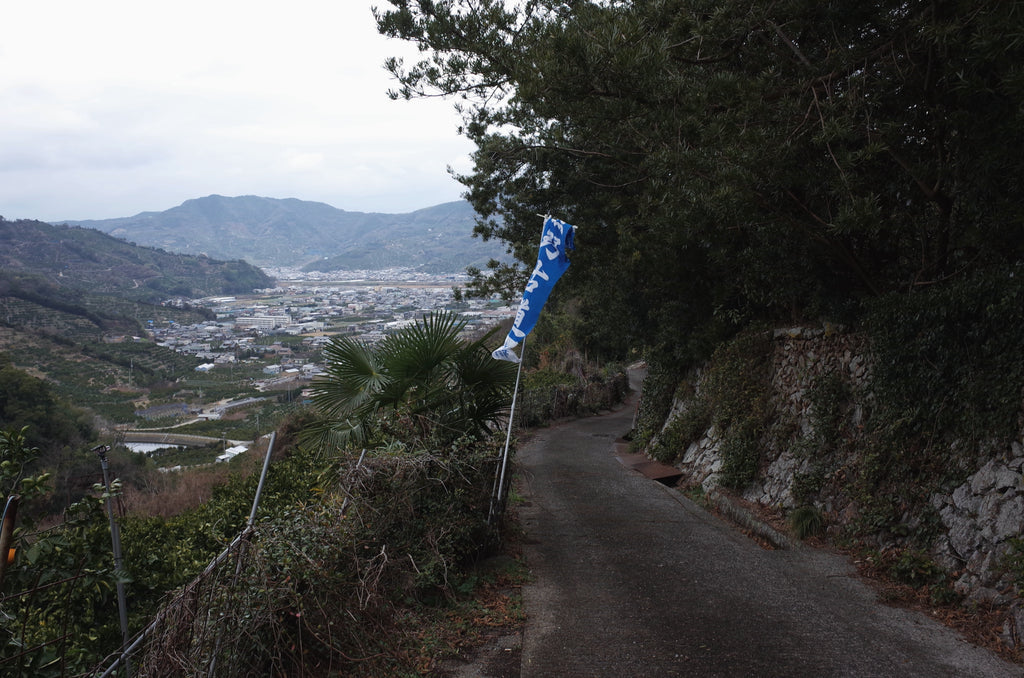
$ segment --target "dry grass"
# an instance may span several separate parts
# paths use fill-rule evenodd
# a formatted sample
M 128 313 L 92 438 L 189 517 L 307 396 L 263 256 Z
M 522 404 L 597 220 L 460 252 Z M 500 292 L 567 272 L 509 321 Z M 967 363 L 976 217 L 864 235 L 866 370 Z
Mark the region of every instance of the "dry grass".
M 239 474 L 246 476 L 259 470 L 262 459 L 262 455 L 246 454 L 233 464 L 218 464 L 192 468 L 176 472 L 154 473 L 141 488 L 128 486 L 123 489 L 122 502 L 127 512 L 139 516 L 169 518 L 196 507 L 210 500 L 214 488 L 224 484 L 232 477 Z
M 870 559 L 848 553 L 865 581 L 877 591 L 881 600 L 889 605 L 916 610 L 957 631 L 971 643 L 989 650 L 1010 662 L 1018 664 L 1024 663 L 1021 649 L 1007 645 L 1002 638 L 1003 629 L 1009 618 L 1009 608 L 980 603 L 975 605 L 958 603 L 938 604 L 931 600 L 929 587 L 914 588 L 905 584 L 894 582 L 885 569 Z

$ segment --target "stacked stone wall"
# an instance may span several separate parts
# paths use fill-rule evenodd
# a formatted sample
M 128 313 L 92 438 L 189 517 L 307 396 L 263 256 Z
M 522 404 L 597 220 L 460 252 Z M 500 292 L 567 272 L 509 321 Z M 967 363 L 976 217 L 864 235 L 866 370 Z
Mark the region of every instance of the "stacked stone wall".
M 807 437 L 813 433 L 813 415 L 810 393 L 816 379 L 833 374 L 841 375 L 857 392 L 865 392 L 870 376 L 870 368 L 865 349 L 865 340 L 859 335 L 845 334 L 833 328 L 789 328 L 774 331 L 770 373 L 770 379 L 775 420 L 793 429 L 797 437 Z M 788 440 L 777 440 L 766 436 L 767 454 L 757 481 L 743 491 L 743 498 L 766 506 L 786 508 L 794 508 L 793 479 L 795 474 L 806 472 L 812 461 L 795 453 Z M 722 465 L 720 450 L 721 434 L 711 426 L 699 440 L 692 441 L 681 455 L 678 466 L 687 473 L 691 485 L 700 485 L 706 491 L 718 487 Z M 663 428 L 662 433 L 690 406 L 689 398 L 676 400 Z M 697 393 L 701 392 L 700 373 L 693 375 Z M 852 416 L 858 421 L 862 416 L 862 408 L 858 404 Z
M 1024 537 L 1024 448 L 1019 440 L 1003 449 L 987 449 L 978 451 L 976 470 L 949 495 L 935 494 L 931 501 L 943 524 L 930 555 L 955 577 L 955 589 L 969 600 L 1012 606 L 1011 622 L 1006 630 L 1008 642 L 1021 645 L 1024 638 L 1024 606 L 1006 563 Z M 815 422 L 811 392 L 817 379 L 836 374 L 848 384 L 855 401 L 848 413 L 852 430 L 857 430 L 871 402 L 871 367 L 865 337 L 828 328 L 793 328 L 774 331 L 770 373 L 770 384 L 775 423 L 789 433 L 785 435 L 764 431 L 764 451 L 757 479 L 739 493 L 743 499 L 771 508 L 791 509 L 797 506 L 794 480 L 810 471 L 815 459 L 797 449 L 796 441 L 813 438 Z M 677 466 L 684 471 L 685 482 L 709 492 L 719 487 L 723 461 L 719 450 L 722 436 L 712 427 L 678 453 Z M 835 481 L 820 492 L 815 502 L 837 529 L 857 518 L 858 505 L 845 494 L 842 469 L 855 465 L 853 459 L 832 459 L 830 469 Z M 677 417 L 687 411 L 695 395 L 677 399 L 655 443 Z M 877 545 L 882 549 L 898 546 L 891 534 L 883 536 Z M 695 394 L 700 394 L 701 381 L 699 372 L 692 377 Z M 845 454 L 858 454 L 855 440 Z

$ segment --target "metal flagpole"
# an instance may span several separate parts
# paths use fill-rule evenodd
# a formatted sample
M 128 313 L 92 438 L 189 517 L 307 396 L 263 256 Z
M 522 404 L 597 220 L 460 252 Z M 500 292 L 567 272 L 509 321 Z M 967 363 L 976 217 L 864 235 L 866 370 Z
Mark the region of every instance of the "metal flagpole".
M 521 343 L 521 356 L 517 371 L 515 386 L 508 419 L 505 445 L 500 466 L 496 473 L 495 483 L 491 499 L 488 523 L 491 527 L 495 525 L 499 516 L 504 509 L 505 481 L 508 463 L 511 433 L 513 426 L 515 409 L 518 393 L 523 362 L 522 358 L 525 357 L 525 351 L 526 337 Z
M 540 312 L 554 285 L 569 266 L 566 250 L 573 249 L 575 227 L 546 215 L 538 215 L 544 219 L 537 262 L 524 291 L 513 325 L 502 347 L 491 353 L 495 359 L 515 361 L 516 357 L 512 349 L 518 345 L 522 345 L 522 353 L 525 354 L 525 339 L 536 323 Z M 505 446 L 500 467 L 496 471 L 495 483 L 492 493 L 488 522 L 491 527 L 495 525 L 500 514 L 504 510 L 510 441 L 522 369 L 521 356 L 509 415 Z

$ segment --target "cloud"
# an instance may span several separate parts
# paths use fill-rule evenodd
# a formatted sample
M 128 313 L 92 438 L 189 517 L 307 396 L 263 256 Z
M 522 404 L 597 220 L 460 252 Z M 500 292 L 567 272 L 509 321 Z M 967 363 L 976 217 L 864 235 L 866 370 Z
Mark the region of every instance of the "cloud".
M 325 165 L 325 155 L 321 152 L 310 152 L 288 151 L 285 154 L 284 164 L 287 169 L 293 172 L 304 172 L 322 170 Z
M 406 211 L 458 198 L 462 188 L 447 174 L 448 165 L 467 167 L 471 143 L 457 136 L 458 119 L 448 101 L 389 101 L 385 91 L 394 86 L 380 64 L 390 55 L 416 56 L 413 47 L 377 35 L 368 4 L 346 0 L 299 0 L 289 4 L 259 0 L 187 0 L 158 4 L 121 0 L 50 0 L 44 3 L 8 3 L 0 12 L 5 35 L 0 39 L 0 213 L 9 218 L 69 219 L 106 218 L 168 208 L 190 198 L 211 194 L 256 194 L 324 201 L 346 210 Z

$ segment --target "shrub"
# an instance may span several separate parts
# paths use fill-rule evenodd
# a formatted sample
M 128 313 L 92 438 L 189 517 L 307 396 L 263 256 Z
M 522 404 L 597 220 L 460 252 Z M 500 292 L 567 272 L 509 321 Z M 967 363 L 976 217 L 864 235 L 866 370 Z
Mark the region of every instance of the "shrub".
M 1024 273 L 1018 266 L 962 278 L 909 294 L 892 294 L 867 304 L 867 319 L 874 361 L 873 384 L 879 403 L 877 417 L 903 437 L 941 433 L 946 440 L 1004 439 L 1015 434 L 1024 378 Z
M 1024 538 L 1013 538 L 1008 541 L 1009 548 L 1005 556 L 1001 565 L 1004 570 L 1012 576 L 1014 584 L 1018 593 L 1024 592 Z
M 889 574 L 897 581 L 918 588 L 928 585 L 938 584 L 945 579 L 946 573 L 926 552 L 914 549 L 907 549 L 901 551 L 888 568 Z
M 724 487 L 741 490 L 755 480 L 759 468 L 761 444 L 760 430 L 755 419 L 745 419 L 730 426 L 721 442 L 719 450 L 722 460 L 720 483 Z
M 516 413 L 516 425 L 523 427 L 537 427 L 565 417 L 589 415 L 621 403 L 629 391 L 628 375 L 622 366 L 614 365 L 595 372 L 585 381 L 567 374 L 547 369 L 538 370 L 524 376 L 522 389 L 517 398 Z
M 637 415 L 636 429 L 634 433 L 632 446 L 636 449 L 643 449 L 651 439 L 656 431 L 660 429 L 671 409 L 673 400 L 679 384 L 679 377 L 677 368 L 654 355 L 650 355 L 647 362 L 648 366 L 642 387 L 642 392 Z
M 488 546 L 487 509 L 497 450 L 494 445 L 461 439 L 444 450 L 378 450 L 357 468 L 353 457 L 332 470 L 321 499 L 282 510 L 259 524 L 253 540 L 238 558 L 198 583 L 169 614 L 174 618 L 149 644 L 139 663 L 147 675 L 204 675 L 213 660 L 219 675 L 413 675 L 420 616 L 433 607 L 446 605 L 466 583 L 468 565 Z
M 802 506 L 793 510 L 789 516 L 789 526 L 798 539 L 803 539 L 819 535 L 824 531 L 825 525 L 825 516 L 819 509 L 813 506 Z

